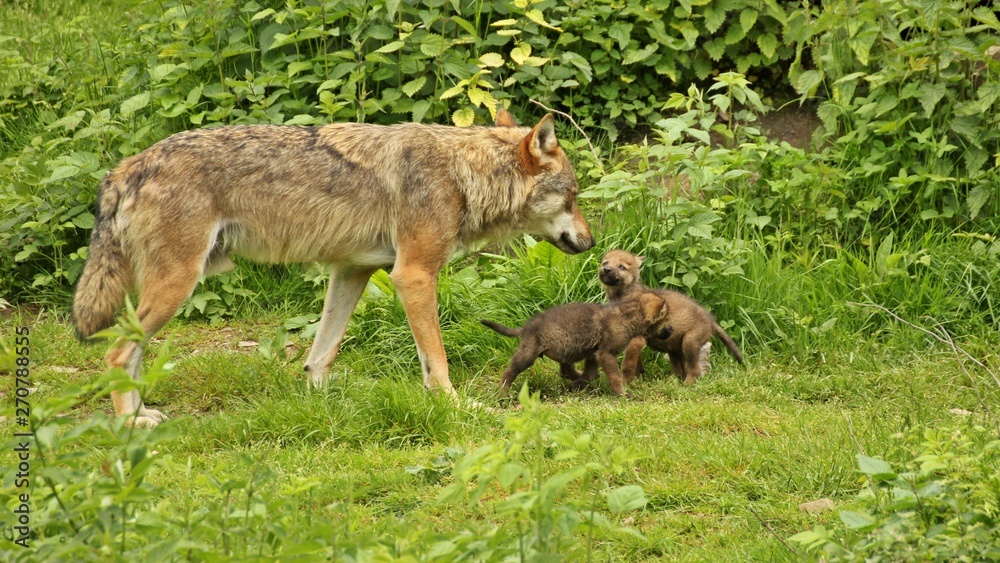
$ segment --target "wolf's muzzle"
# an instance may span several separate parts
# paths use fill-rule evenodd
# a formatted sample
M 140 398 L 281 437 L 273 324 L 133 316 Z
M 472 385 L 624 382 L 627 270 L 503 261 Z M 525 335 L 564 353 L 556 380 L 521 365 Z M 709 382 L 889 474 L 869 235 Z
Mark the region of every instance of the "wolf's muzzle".
M 589 234 L 585 235 L 581 234 L 576 236 L 575 238 L 571 236 L 569 232 L 564 231 L 561 235 L 559 240 L 561 244 L 559 245 L 563 251 L 572 254 L 582 253 L 593 247 L 595 243 L 593 236 Z

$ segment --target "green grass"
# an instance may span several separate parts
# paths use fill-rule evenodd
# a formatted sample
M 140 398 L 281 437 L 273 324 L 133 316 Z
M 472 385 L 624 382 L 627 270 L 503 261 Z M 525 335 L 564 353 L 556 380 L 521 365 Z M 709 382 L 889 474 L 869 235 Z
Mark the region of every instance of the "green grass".
M 841 506 L 860 488 L 854 453 L 894 459 L 900 447 L 900 437 L 914 427 L 960 425 L 985 421 L 975 393 L 947 350 L 929 345 L 902 352 L 862 339 L 854 350 L 822 348 L 807 362 L 777 352 L 747 349 L 747 365 L 741 368 L 715 346 L 714 371 L 694 387 L 681 387 L 662 358 L 648 362 L 648 374 L 632 386 L 629 400 L 612 396 L 604 383 L 582 392 L 567 392 L 553 362 L 540 361 L 521 378 L 540 391 L 555 428 L 606 437 L 643 455 L 631 471 L 614 477 L 610 485 L 640 484 L 647 494 L 648 506 L 627 516 L 646 539 L 620 534 L 597 534 L 597 560 L 794 560 L 754 512 L 782 539 L 818 524 L 837 525 L 836 513 L 809 517 L 797 510 L 800 503 L 828 496 Z M 228 321 L 223 328 L 176 320 L 165 329 L 176 355 L 174 371 L 149 394 L 148 403 L 176 419 L 177 437 L 157 448 L 176 463 L 149 477 L 162 490 L 156 504 L 218 503 L 196 484 L 203 475 L 247 479 L 264 466 L 277 476 L 265 488 L 288 512 L 330 518 L 330 506 L 350 506 L 350 525 L 371 534 L 396 534 L 422 526 L 443 534 L 458 533 L 471 523 L 487 525 L 505 520 L 493 510 L 494 493 L 477 506 L 438 504 L 435 499 L 450 477 L 430 478 L 406 471 L 406 467 L 429 466 L 451 447 L 467 451 L 505 439 L 504 423 L 519 410 L 497 405 L 493 389 L 514 342 L 446 324 L 446 348 L 453 352 L 452 377 L 461 394 L 490 406 L 457 408 L 448 398 L 422 390 L 414 346 L 395 305 L 382 301 L 368 306 L 359 320 L 378 316 L 386 326 L 354 330 L 333 370 L 338 375 L 324 391 L 307 391 L 300 365 L 267 359 L 237 343 L 270 336 L 282 322 L 275 316 Z M 71 329 L 57 314 L 20 311 L 6 317 L 4 335 L 10 341 L 9 326 L 32 326 L 31 356 L 39 389 L 33 401 L 57 394 L 66 384 L 94 379 L 103 369 L 103 345 L 85 347 L 73 342 Z M 88 417 L 90 409 L 110 410 L 110 401 L 102 398 L 72 412 L 73 417 Z M 294 492 L 288 487 L 305 477 L 319 482 L 307 492 Z M 986 399 L 998 404 L 999 390 L 984 386 Z M 163 342 L 158 339 L 147 352 L 147 367 Z M 0 464 L 11 466 L 11 448 L 3 449 Z M 0 426 L 8 436 L 16 430 L 9 419 Z M 958 408 L 975 413 L 966 417 L 948 412 Z M 549 461 L 551 472 L 568 463 Z M 369 329 L 380 336 L 360 337 Z M 309 345 L 293 336 L 295 346 Z

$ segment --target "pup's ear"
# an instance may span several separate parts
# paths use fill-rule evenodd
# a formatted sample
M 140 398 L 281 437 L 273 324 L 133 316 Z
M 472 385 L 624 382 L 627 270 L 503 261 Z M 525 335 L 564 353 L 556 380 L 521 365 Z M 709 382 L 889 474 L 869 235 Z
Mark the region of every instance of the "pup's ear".
M 640 295 L 640 301 L 647 319 L 651 319 L 657 322 L 665 318 L 669 311 L 669 307 L 666 301 L 662 298 L 654 293 L 649 292 L 645 292 Z
M 645 261 L 645 257 L 641 255 L 636 255 L 635 257 L 637 262 L 637 266 L 641 266 L 644 262 Z
M 501 108 L 497 113 L 495 122 L 495 126 L 500 127 L 516 127 L 518 126 L 516 121 L 509 111 L 503 108 Z
M 556 159 L 560 150 L 554 127 L 554 120 L 551 114 L 547 114 L 536 125 L 529 134 L 524 137 L 520 143 L 518 150 L 519 158 L 528 172 L 533 175 L 537 175 L 549 163 Z

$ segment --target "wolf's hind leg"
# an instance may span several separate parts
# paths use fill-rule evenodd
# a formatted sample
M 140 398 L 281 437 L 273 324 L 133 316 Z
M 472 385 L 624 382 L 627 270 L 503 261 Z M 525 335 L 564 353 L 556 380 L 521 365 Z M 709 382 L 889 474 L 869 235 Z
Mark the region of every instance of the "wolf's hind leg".
M 157 333 L 174 315 L 183 303 L 191 294 L 201 273 L 201 264 L 181 263 L 162 260 L 156 264 L 149 264 L 141 287 L 139 304 L 136 312 L 145 336 L 144 343 L 126 342 L 112 349 L 106 357 L 110 366 L 124 368 L 134 380 L 140 376 L 141 357 L 145 343 Z M 141 427 L 153 427 L 167 418 L 159 410 L 145 408 L 137 390 L 125 392 L 112 391 L 112 398 L 117 416 L 134 415 L 129 424 Z
M 365 268 L 331 267 L 331 276 L 322 314 L 312 348 L 304 366 L 309 376 L 309 385 L 320 388 L 326 383 L 329 367 L 337 356 L 345 334 L 348 322 L 358 302 L 369 279 L 377 268 Z

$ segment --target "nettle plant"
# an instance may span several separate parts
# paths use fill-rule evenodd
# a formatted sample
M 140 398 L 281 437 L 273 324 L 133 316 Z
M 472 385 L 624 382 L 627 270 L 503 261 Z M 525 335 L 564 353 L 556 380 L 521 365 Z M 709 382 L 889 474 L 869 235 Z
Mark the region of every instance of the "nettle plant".
M 520 86 L 549 60 L 536 54 L 547 30 L 557 32 L 531 0 L 508 2 L 444 2 L 410 3 L 398 1 L 292 2 L 269 8 L 252 1 L 226 0 L 205 5 L 190 5 L 184 2 L 169 2 L 161 18 L 144 26 L 151 40 L 162 47 L 156 62 L 148 70 L 152 103 L 162 117 L 182 120 L 181 126 L 215 123 L 254 123 L 319 124 L 335 121 L 439 121 L 446 119 L 464 126 L 493 119 L 500 104 L 508 105 Z
M 464 501 L 473 507 L 489 499 L 497 514 L 506 516 L 505 523 L 490 533 L 493 551 L 489 554 L 491 561 L 513 556 L 523 561 L 566 557 L 571 552 L 573 559 L 590 561 L 593 555 L 594 534 L 625 533 L 643 539 L 643 535 L 634 529 L 615 523 L 616 517 L 608 517 L 608 512 L 618 515 L 643 508 L 647 501 L 643 489 L 636 484 L 611 488 L 612 480 L 634 465 L 641 456 L 606 439 L 553 428 L 549 422 L 552 413 L 543 406 L 539 393 L 531 393 L 524 384 L 518 396 L 524 414 L 509 417 L 504 425 L 511 436 L 503 443 L 488 444 L 464 455 L 454 465 L 452 472 L 455 482 L 441 491 L 438 501 L 448 503 Z M 586 541 L 581 543 L 579 533 L 586 532 Z
M 964 2 L 946 2 L 870 0 L 863 2 L 825 2 L 795 15 L 803 24 L 798 53 L 789 73 L 793 85 L 803 96 L 823 95 L 817 111 L 833 144 L 829 156 L 843 172 L 847 198 L 876 211 L 872 218 L 885 225 L 945 223 L 950 226 L 995 216 L 1000 207 L 998 165 L 1000 154 L 1000 62 L 986 53 L 996 43 L 1000 25 L 994 10 L 984 6 L 970 7 Z
M 915 456 L 898 470 L 882 459 L 858 455 L 858 468 L 867 487 L 859 493 L 852 509 L 838 512 L 844 527 L 835 531 L 822 526 L 792 536 L 789 540 L 805 549 L 810 559 L 824 561 L 918 560 L 979 561 L 1000 559 L 1000 454 L 1000 442 L 992 431 L 980 426 L 945 429 L 926 429 L 921 433 L 913 433 L 908 439 Z
M 642 229 L 633 236 L 642 240 L 641 248 L 634 249 L 647 257 L 644 274 L 652 284 L 682 287 L 691 293 L 709 295 L 720 277 L 742 275 L 748 249 L 745 240 L 773 229 L 771 216 L 759 214 L 759 202 L 747 199 L 763 184 L 759 173 L 765 160 L 794 149 L 780 147 L 764 139 L 756 124 L 758 114 L 767 110 L 744 76 L 737 73 L 722 73 L 706 91 L 690 85 L 686 94 L 673 93 L 663 107 L 675 114 L 656 122 L 658 141 L 622 148 L 623 157 L 613 170 L 581 194 L 581 198 L 601 199 L 621 208 L 639 206 L 649 217 L 643 223 L 624 228 Z

